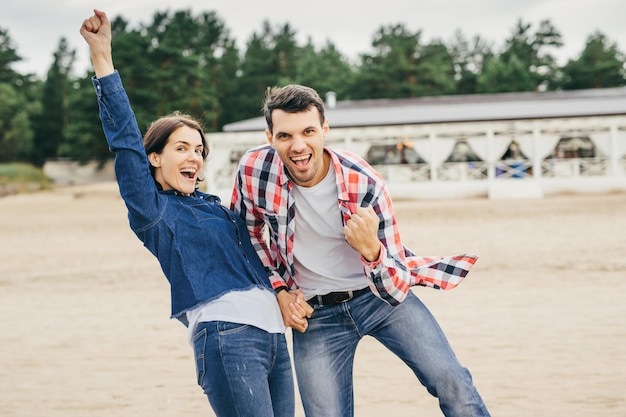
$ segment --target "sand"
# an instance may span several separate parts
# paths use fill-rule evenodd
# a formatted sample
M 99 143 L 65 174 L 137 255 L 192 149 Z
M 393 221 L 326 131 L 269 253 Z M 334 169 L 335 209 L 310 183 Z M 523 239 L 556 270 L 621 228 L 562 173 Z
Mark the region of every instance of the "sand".
M 414 289 L 438 318 L 462 363 L 471 370 L 476 384 L 494 417 L 542 416 L 626 416 L 626 193 L 594 195 L 560 195 L 537 200 L 499 200 L 395 201 L 404 242 L 416 252 L 428 255 L 473 252 L 481 257 L 467 279 L 457 289 L 446 292 L 423 288 Z M 32 417 L 207 416 L 213 415 L 195 379 L 193 361 L 184 326 L 169 318 L 169 288 L 156 262 L 128 228 L 125 209 L 113 183 L 62 188 L 53 191 L 0 198 L 0 415 Z M 356 416 L 441 416 L 438 405 L 402 363 L 371 338 L 365 338 L 358 349 L 355 367 Z M 304 416 L 298 397 L 295 415 Z

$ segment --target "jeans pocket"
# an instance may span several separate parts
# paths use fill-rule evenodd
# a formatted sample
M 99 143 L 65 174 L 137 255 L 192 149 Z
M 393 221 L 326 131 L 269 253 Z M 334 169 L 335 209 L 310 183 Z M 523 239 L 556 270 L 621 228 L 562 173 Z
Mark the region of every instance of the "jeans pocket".
M 219 335 L 224 336 L 241 332 L 246 330 L 253 326 L 247 324 L 243 324 L 228 322 L 219 322 Z
M 205 374 L 206 370 L 205 359 L 205 353 L 207 338 L 207 332 L 206 328 L 204 328 L 194 335 L 193 342 L 194 355 L 195 359 L 196 367 L 197 383 L 201 386 L 203 386 L 203 381 Z

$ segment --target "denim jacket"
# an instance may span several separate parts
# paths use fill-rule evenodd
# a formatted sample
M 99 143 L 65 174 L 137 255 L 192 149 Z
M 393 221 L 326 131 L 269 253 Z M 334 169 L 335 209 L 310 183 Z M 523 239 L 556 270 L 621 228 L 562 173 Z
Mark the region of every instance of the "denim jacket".
M 97 94 L 102 124 L 110 150 L 115 153 L 115 172 L 121 195 L 127 207 L 130 227 L 143 244 L 158 260 L 171 288 L 171 318 L 177 318 L 187 325 L 185 312 L 201 304 L 213 300 L 230 291 L 247 290 L 256 287 L 272 290 L 267 274 L 253 247 L 244 221 L 221 204 L 219 197 L 197 191 L 191 196 L 184 196 L 173 190 L 159 191 L 151 174 L 141 134 L 119 75 L 117 71 L 111 75 L 98 79 L 94 77 L 92 81 Z

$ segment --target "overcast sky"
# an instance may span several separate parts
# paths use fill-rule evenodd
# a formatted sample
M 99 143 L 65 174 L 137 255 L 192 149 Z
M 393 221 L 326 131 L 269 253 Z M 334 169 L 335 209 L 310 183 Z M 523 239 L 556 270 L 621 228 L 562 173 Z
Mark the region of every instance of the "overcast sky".
M 514 28 L 518 19 L 531 24 L 533 33 L 541 20 L 549 19 L 562 34 L 564 45 L 558 55 L 560 65 L 577 57 L 583 49 L 588 36 L 599 29 L 611 41 L 617 43 L 622 52 L 626 52 L 626 0 L 393 0 L 315 0 L 307 2 L 293 0 L 239 1 L 233 0 L 104 0 L 97 2 L 82 0 L 18 0 L 4 3 L 0 15 L 0 27 L 7 30 L 23 61 L 15 65 L 14 69 L 21 73 L 34 72 L 43 77 L 52 62 L 52 54 L 57 48 L 61 37 L 65 37 L 71 47 L 77 50 L 77 76 L 90 67 L 86 47 L 78 32 L 83 19 L 90 16 L 94 7 L 104 10 L 112 18 L 121 14 L 134 27 L 141 23 L 150 24 L 155 11 L 191 9 L 195 13 L 213 10 L 223 21 L 242 49 L 252 33 L 260 31 L 265 19 L 273 25 L 289 24 L 296 30 L 298 41 L 302 45 L 309 36 L 318 46 L 330 39 L 341 53 L 351 58 L 369 52 L 373 35 L 380 26 L 403 23 L 409 31 L 422 30 L 422 42 L 426 43 L 436 38 L 449 43 L 458 29 L 468 38 L 478 35 L 491 42 L 498 50 Z

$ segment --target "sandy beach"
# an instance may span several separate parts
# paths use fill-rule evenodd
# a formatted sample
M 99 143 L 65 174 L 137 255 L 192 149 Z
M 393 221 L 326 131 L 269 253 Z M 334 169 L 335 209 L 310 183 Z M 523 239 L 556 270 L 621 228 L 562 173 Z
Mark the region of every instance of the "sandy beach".
M 469 276 L 457 289 L 446 292 L 423 288 L 414 289 L 438 319 L 462 363 L 469 368 L 479 390 L 494 417 L 572 417 L 626 417 L 626 193 L 562 195 L 530 200 L 495 200 L 395 201 L 404 243 L 418 254 L 431 255 L 471 252 L 481 256 Z M 0 416 L 92 417 L 131 416 L 168 417 L 213 415 L 200 388 L 196 385 L 192 351 L 186 341 L 186 328 L 169 317 L 169 287 L 157 263 L 127 227 L 126 210 L 113 182 L 0 198 Z M 372 339 L 365 338 L 358 350 L 355 366 L 356 416 L 442 416 L 435 401 L 401 362 Z M 304 416 L 298 397 L 295 416 Z

